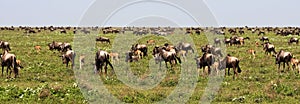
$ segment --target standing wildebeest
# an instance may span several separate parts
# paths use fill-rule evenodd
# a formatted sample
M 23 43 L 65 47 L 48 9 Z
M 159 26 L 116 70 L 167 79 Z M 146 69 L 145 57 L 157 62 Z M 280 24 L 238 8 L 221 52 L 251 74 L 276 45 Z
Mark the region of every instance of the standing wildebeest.
M 105 68 L 105 74 L 107 74 L 107 65 L 111 65 L 110 66 L 112 69 L 113 71 L 113 67 L 109 60 L 110 56 L 108 52 L 102 50 L 98 50 L 96 54 L 95 60 L 96 64 L 95 66 L 97 67 L 95 67 L 97 72 L 98 72 L 100 68 L 100 74 L 102 74 L 102 70 L 105 63 L 105 65 L 104 70 Z
M 219 68 L 221 69 L 225 69 L 225 77 L 226 75 L 226 68 L 228 68 L 228 75 L 230 75 L 230 68 L 233 68 L 234 72 L 235 75 L 233 75 L 233 79 L 235 79 L 235 77 L 238 77 L 238 73 L 242 73 L 240 72 L 242 71 L 239 65 L 239 59 L 235 57 L 233 57 L 228 54 L 224 59 L 220 61 Z
M 268 41 L 269 43 L 269 38 L 264 36 L 260 37 L 262 38 L 258 38 L 261 39 L 259 40 L 263 42 Z
M 2 50 L 6 50 L 10 51 L 11 50 L 10 45 L 9 43 L 4 41 L 0 41 L 0 48 L 4 49 Z
M 263 49 L 265 50 L 265 54 L 271 53 L 270 54 L 273 52 L 275 54 L 276 54 L 275 47 L 274 45 L 268 42 L 265 43 L 261 45 L 263 45 Z
M 68 43 L 64 42 L 64 43 L 60 45 L 60 48 L 62 52 L 65 52 L 69 50 L 72 50 L 72 47 L 70 43 Z
M 193 52 L 191 53 L 194 53 L 194 49 L 193 49 L 191 44 L 190 43 L 186 43 L 180 42 L 178 46 L 179 51 L 180 50 L 183 50 L 187 52 L 190 50 Z
M 110 39 L 105 37 L 100 37 L 96 38 L 96 41 L 105 42 L 109 43 L 110 45 Z
M 215 38 L 214 41 L 215 46 L 220 45 L 221 45 L 221 40 L 217 38 Z
M 61 51 L 61 45 L 64 43 L 60 42 L 57 42 L 53 41 L 53 42 L 48 44 L 49 50 L 56 50 Z
M 282 50 L 281 50 L 275 55 L 275 60 L 277 65 L 278 63 L 278 72 L 280 72 L 280 65 L 282 61 L 283 63 L 283 72 L 285 68 L 285 64 L 289 65 L 288 66 L 288 71 L 290 67 L 289 64 L 289 63 L 293 57 L 293 55 L 289 52 L 285 52 Z
M 180 64 L 181 62 L 181 60 L 178 56 L 177 58 L 177 54 L 175 50 L 175 49 L 167 47 L 163 46 L 165 47 L 156 47 L 158 46 L 154 47 L 153 52 L 153 54 L 152 54 L 155 58 L 156 59 L 163 59 L 165 62 L 166 68 L 168 68 L 167 63 L 168 61 L 171 65 L 172 68 L 173 66 L 173 64 L 177 64 L 177 59 Z M 156 63 L 160 62 L 160 67 L 161 65 L 161 60 L 156 60 Z
M 294 37 L 290 38 L 290 39 L 288 43 L 289 45 L 295 42 L 297 45 L 299 43 L 299 39 Z
M 10 53 L 6 50 L 4 50 L 3 54 L 1 56 L 2 74 L 3 77 L 3 75 L 4 67 L 7 66 L 7 70 L 6 70 L 8 77 L 6 78 L 10 78 L 10 76 L 12 72 L 13 71 L 15 75 L 15 79 L 18 75 L 18 70 L 17 66 L 16 57 L 15 55 Z M 8 74 L 8 70 L 10 70 L 9 76 Z
M 66 65 L 67 68 L 70 61 L 71 61 L 72 65 L 72 68 L 74 68 L 74 64 L 75 66 L 74 61 L 76 55 L 74 51 L 70 50 L 69 49 L 66 53 L 59 57 L 62 57 L 63 64 L 67 64 Z
M 213 54 L 207 53 L 205 53 L 201 56 L 203 57 L 197 58 L 196 59 L 197 68 L 201 69 L 202 67 L 203 69 L 203 75 L 205 72 L 205 68 L 207 65 L 208 69 L 208 74 L 212 73 L 211 72 L 211 67 L 215 61 L 215 58 Z
M 136 45 L 132 45 L 131 51 L 132 49 L 132 51 L 141 50 L 139 51 L 143 52 L 143 56 L 148 56 L 147 51 L 148 53 L 148 50 L 147 45 L 141 44 L 143 45 L 137 44 Z

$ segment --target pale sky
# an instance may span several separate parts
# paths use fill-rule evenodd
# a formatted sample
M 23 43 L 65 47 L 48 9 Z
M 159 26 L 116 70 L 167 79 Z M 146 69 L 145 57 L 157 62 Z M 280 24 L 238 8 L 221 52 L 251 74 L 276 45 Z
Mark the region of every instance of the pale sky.
M 286 26 L 300 26 L 300 13 L 298 12 L 300 9 L 300 0 L 206 0 L 204 1 L 208 8 L 214 16 L 219 26 Z M 48 26 L 52 25 L 57 26 L 78 26 L 83 16 L 89 9 L 89 7 L 97 0 L 1 0 L 0 7 L 1 12 L 0 17 L 0 26 L 20 26 L 18 25 L 27 26 Z M 171 21 L 175 22 L 180 25 L 184 20 L 185 24 L 183 25 L 194 25 L 196 24 L 189 20 L 183 15 L 180 17 L 171 15 L 175 14 L 180 11 L 173 10 L 169 8 L 162 8 L 155 4 L 147 3 L 144 10 L 142 5 L 128 7 L 126 11 L 124 8 L 125 15 L 133 15 L 133 12 L 129 12 L 132 10 L 138 11 L 138 10 L 142 11 L 144 15 L 148 13 L 150 17 L 153 16 L 151 11 L 152 9 L 156 11 L 154 16 L 164 18 L 160 20 L 167 19 Z M 134 23 L 122 23 L 122 21 L 128 21 L 120 14 L 116 14 L 122 16 L 117 18 L 113 17 L 114 22 L 108 22 L 108 25 L 115 25 L 134 24 L 135 21 L 131 21 Z M 160 14 L 165 14 L 165 12 L 171 12 L 170 17 L 162 15 Z M 110 2 L 110 0 L 99 0 L 102 2 Z M 185 0 L 188 2 L 198 0 Z M 99 14 L 103 10 L 99 10 Z M 196 10 L 199 7 L 195 7 Z M 105 12 L 104 8 L 103 12 Z M 173 17 L 172 19 L 169 18 Z

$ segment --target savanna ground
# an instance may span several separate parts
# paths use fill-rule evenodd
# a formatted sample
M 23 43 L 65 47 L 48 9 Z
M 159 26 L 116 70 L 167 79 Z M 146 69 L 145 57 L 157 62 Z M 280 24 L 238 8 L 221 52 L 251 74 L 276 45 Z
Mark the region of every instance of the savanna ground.
M 20 77 L 16 79 L 7 79 L 4 75 L 0 79 L 0 104 L 9 103 L 86 103 L 95 101 L 100 98 L 91 98 L 85 99 L 83 95 L 98 94 L 90 85 L 81 85 L 77 83 L 74 73 L 85 73 L 94 74 L 93 68 L 85 68 L 81 70 L 68 68 L 63 65 L 60 57 L 61 53 L 49 50 L 47 44 L 53 41 L 68 42 L 73 42 L 74 36 L 70 31 L 68 34 L 61 34 L 58 32 L 51 32 L 45 31 L 35 34 L 24 34 L 23 31 L 0 31 L 0 39 L 7 41 L 11 44 L 12 53 L 16 54 L 17 58 L 21 60 L 24 67 L 20 72 Z M 245 45 L 240 47 L 233 46 L 225 48 L 227 53 L 240 59 L 240 64 L 242 72 L 236 80 L 232 80 L 233 73 L 231 69 L 231 76 L 226 76 L 221 84 L 219 91 L 216 95 L 210 95 L 209 98 L 213 99 L 212 103 L 298 103 L 300 99 L 299 81 L 300 77 L 297 71 L 286 71 L 281 74 L 277 73 L 277 68 L 274 57 L 270 55 L 265 55 L 262 46 L 256 47 L 254 41 L 259 41 L 257 35 L 248 32 L 242 37 L 250 37 L 251 40 L 246 40 Z M 121 101 L 128 103 L 154 103 L 164 99 L 174 90 L 177 85 L 181 71 L 185 71 L 177 65 L 174 70 L 168 69 L 166 76 L 154 89 L 148 90 L 136 90 L 129 87 L 122 83 L 115 75 L 111 75 L 98 77 L 98 80 L 102 80 L 106 88 L 116 97 Z M 284 37 L 276 35 L 272 33 L 265 34 L 276 47 L 276 51 L 283 49 L 292 52 L 298 59 L 300 56 L 299 45 L 294 44 L 289 46 L 287 42 L 291 36 Z M 152 58 L 151 53 L 154 46 L 149 46 L 148 57 L 130 64 L 133 73 L 141 78 L 146 77 L 149 72 L 148 60 Z M 202 75 L 202 70 L 200 70 L 199 76 L 197 81 L 197 85 L 188 102 L 189 103 L 198 103 L 201 99 L 208 82 L 208 78 Z M 202 54 L 200 48 L 208 43 L 206 36 L 202 33 L 201 35 L 191 35 L 197 50 L 199 56 Z M 151 39 L 155 40 L 157 45 L 162 45 L 168 41 L 162 37 L 153 35 L 149 35 L 137 40 L 137 43 L 145 44 L 147 40 Z M 104 49 L 110 52 L 113 44 L 97 43 L 97 48 Z M 112 43 L 115 43 L 114 39 L 119 34 L 98 34 L 98 36 L 104 36 L 110 38 Z M 247 54 L 247 49 L 255 49 L 257 54 L 255 59 L 250 58 L 251 55 Z M 34 50 L 34 45 L 39 45 L 43 48 L 39 53 Z M 79 86 L 86 88 L 87 93 L 82 94 Z M 130 37 L 135 37 L 129 32 L 124 34 Z M 125 57 L 124 53 L 120 53 L 121 57 Z M 231 37 L 227 33 L 225 37 Z M 190 55 L 188 56 L 193 58 L 196 56 Z M 111 67 L 107 71 L 111 73 Z M 96 53 L 97 49 L 92 50 Z M 177 32 L 178 35 L 183 32 Z M 129 48 L 132 45 L 127 44 Z M 130 50 L 128 49 L 123 52 Z

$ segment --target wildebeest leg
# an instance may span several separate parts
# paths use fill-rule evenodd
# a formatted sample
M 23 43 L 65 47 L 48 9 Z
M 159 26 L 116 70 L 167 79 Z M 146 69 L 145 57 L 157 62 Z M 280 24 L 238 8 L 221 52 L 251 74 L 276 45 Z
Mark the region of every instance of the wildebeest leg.
M 212 74 L 211 73 L 211 69 L 209 65 L 208 67 L 208 75 Z
M 233 75 L 237 77 L 236 78 L 238 77 L 238 72 L 235 66 L 234 69 L 233 67 L 234 73 L 236 75 Z M 235 77 L 232 78 L 235 79 Z
M 285 65 L 286 63 L 284 61 L 283 66 L 283 72 L 285 72 Z
M 228 76 L 230 76 L 230 68 L 228 68 L 227 72 L 228 70 Z M 225 73 L 226 73 L 226 72 L 225 71 Z
M 107 74 L 107 65 L 109 64 L 105 63 L 105 68 L 104 66 L 105 74 L 106 76 Z

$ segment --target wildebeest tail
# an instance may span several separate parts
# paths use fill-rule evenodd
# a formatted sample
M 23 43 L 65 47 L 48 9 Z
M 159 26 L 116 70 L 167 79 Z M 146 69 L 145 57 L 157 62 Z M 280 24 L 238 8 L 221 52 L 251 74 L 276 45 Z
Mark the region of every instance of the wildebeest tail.
M 242 71 L 239 65 L 239 60 L 236 60 L 237 65 L 236 63 L 238 70 L 237 69 L 238 73 L 241 73 Z
M 17 59 L 13 56 L 10 57 L 10 58 L 12 66 L 15 76 L 19 75 L 18 74 L 18 70 L 16 60 Z

